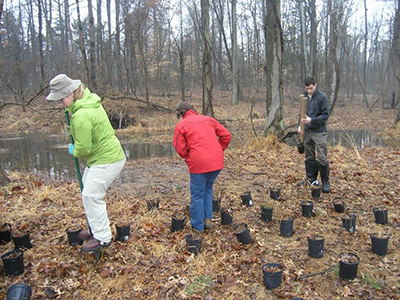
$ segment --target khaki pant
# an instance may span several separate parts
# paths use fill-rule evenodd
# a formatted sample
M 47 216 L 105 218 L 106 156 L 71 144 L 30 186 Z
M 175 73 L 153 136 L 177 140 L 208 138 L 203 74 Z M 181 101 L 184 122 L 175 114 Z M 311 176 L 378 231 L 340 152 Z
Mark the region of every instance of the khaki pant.
M 305 156 L 305 160 L 317 160 L 320 164 L 324 166 L 328 164 L 327 157 L 327 132 L 317 132 L 319 133 L 305 131 L 304 138 Z
M 88 223 L 92 232 L 94 238 L 102 242 L 107 243 L 111 242 L 112 235 L 105 202 L 104 199 L 106 192 L 111 184 L 121 171 L 125 163 L 126 157 L 122 160 L 111 164 L 99 165 L 94 165 L 90 167 L 86 167 L 82 179 L 84 187 L 82 191 L 82 199 Z

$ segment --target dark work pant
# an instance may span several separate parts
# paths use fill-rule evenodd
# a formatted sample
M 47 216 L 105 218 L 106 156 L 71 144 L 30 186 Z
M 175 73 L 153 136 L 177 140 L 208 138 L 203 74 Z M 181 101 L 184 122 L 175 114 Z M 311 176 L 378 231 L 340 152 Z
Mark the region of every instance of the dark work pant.
M 305 160 L 317 160 L 320 164 L 324 166 L 328 163 L 327 156 L 327 132 L 319 132 L 317 133 L 305 131 L 304 136 L 305 158 Z

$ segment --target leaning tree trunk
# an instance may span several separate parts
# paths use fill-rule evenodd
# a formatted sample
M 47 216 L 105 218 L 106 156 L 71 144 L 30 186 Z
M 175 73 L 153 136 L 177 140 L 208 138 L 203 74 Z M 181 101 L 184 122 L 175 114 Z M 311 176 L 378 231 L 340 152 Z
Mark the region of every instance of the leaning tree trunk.
M 201 0 L 201 23 L 202 27 L 203 49 L 203 71 L 202 75 L 203 87 L 203 115 L 206 115 L 214 117 L 213 106 L 212 107 L 213 96 L 212 91 L 213 93 L 212 68 L 212 62 L 211 51 L 210 36 L 209 21 L 210 23 L 209 10 L 209 0 Z
M 282 65 L 282 30 L 281 23 L 280 0 L 266 0 L 266 17 L 264 21 L 266 33 L 266 70 L 267 81 L 266 108 L 266 118 L 264 128 L 264 136 L 271 134 L 278 134 L 282 131 L 283 109 Z

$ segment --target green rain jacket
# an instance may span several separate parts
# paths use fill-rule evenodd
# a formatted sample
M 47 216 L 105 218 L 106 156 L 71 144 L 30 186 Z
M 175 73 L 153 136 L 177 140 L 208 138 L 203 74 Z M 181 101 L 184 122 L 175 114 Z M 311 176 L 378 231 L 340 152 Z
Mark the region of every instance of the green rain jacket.
M 73 152 L 73 156 L 79 158 L 84 158 L 87 162 L 87 166 L 108 164 L 116 162 L 125 158 L 125 154 L 117 137 L 114 130 L 111 125 L 107 115 L 101 103 L 100 97 L 96 94 L 92 93 L 86 87 L 83 97 L 75 101 L 67 110 L 72 113 L 70 122 L 71 128 L 71 134 L 74 139 L 75 145 Z

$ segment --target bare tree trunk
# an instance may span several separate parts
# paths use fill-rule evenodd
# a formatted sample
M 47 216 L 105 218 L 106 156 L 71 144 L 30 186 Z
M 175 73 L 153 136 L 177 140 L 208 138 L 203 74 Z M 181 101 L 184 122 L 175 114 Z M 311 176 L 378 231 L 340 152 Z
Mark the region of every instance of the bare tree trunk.
M 100 67 L 103 62 L 103 57 L 101 57 L 103 53 L 103 47 L 102 28 L 102 0 L 97 0 L 97 19 L 96 38 L 96 43 L 97 45 L 96 50 L 97 66 Z
M 43 5 L 41 0 L 38 0 L 38 14 L 39 26 L 38 30 L 39 30 L 38 34 L 38 38 L 39 46 L 38 44 L 39 49 L 40 65 L 40 74 L 41 82 L 43 83 L 46 81 L 45 76 L 45 65 L 44 61 L 43 44 L 43 37 L 42 33 L 43 27 L 43 19 L 42 21 L 43 16 L 42 9 L 42 5 Z
M 123 79 L 122 72 L 121 51 L 120 30 L 120 20 L 119 22 L 120 16 L 120 2 L 119 0 L 115 0 L 115 22 L 116 20 L 115 29 L 116 32 L 115 37 L 115 58 L 117 69 L 117 74 L 118 80 L 117 84 L 119 88 L 120 91 L 123 91 Z
M 212 70 L 212 66 L 211 47 L 210 43 L 209 14 L 209 0 L 201 0 L 201 24 L 202 28 L 203 50 L 203 64 L 202 62 L 203 70 L 202 74 L 203 90 L 203 109 L 202 113 L 209 116 L 214 117 L 213 106 L 212 107 L 213 97 L 213 91 Z
M 0 21 L 1 21 L 3 10 L 4 5 L 4 1 L 2 0 L 0 0 Z
M 368 32 L 367 7 L 367 0 L 364 0 L 364 25 L 365 29 L 364 38 L 364 42 L 363 61 L 363 79 L 362 83 L 365 88 L 367 85 L 367 57 L 368 37 Z
M 107 17 L 108 23 L 107 21 L 108 27 L 108 37 L 107 62 L 107 66 L 108 84 L 113 87 L 114 82 L 113 77 L 113 73 L 112 54 L 112 29 L 111 10 L 111 0 L 106 0 L 107 2 Z
M 308 65 L 308 61 L 307 56 L 308 58 L 307 49 L 306 28 L 305 20 L 304 5 L 303 0 L 298 1 L 300 16 L 301 41 L 302 45 L 301 49 L 302 57 L 302 74 L 303 82 L 305 77 L 309 74 Z
M 254 6 L 252 12 L 252 16 L 254 29 L 254 33 L 255 37 L 252 42 L 253 42 L 253 49 L 254 53 L 253 62 L 253 68 L 254 70 L 258 70 L 260 66 L 260 45 L 259 41 L 260 41 L 257 17 L 257 2 L 254 2 Z M 255 90 L 258 94 L 259 89 L 260 79 L 259 72 L 254 72 Z
M 343 10 L 344 8 L 342 0 L 334 0 L 332 5 L 332 0 L 328 1 L 329 26 L 329 47 L 327 67 L 326 81 L 325 83 L 327 96 L 331 103 L 330 108 L 330 113 L 332 112 L 335 106 L 338 96 L 339 89 L 340 85 L 340 69 L 338 61 L 338 46 L 339 36 L 341 33 L 343 17 Z
M 395 121 L 397 125 L 400 121 L 400 0 L 397 1 L 397 7 L 393 27 L 393 35 L 392 50 L 391 54 L 392 58 L 392 64 L 394 77 L 392 96 L 393 97 L 392 101 L 397 110 L 397 115 Z
M 310 59 L 311 63 L 310 74 L 313 76 L 317 76 L 318 61 L 317 58 L 317 47 L 318 43 L 317 34 L 317 30 L 316 9 L 316 0 L 309 0 L 310 14 Z
M 180 76 L 180 83 L 181 97 L 181 101 L 185 101 L 185 60 L 183 50 L 184 44 L 183 23 L 183 17 L 181 13 L 180 18 L 180 45 L 178 48 L 179 56 Z M 180 10 L 182 11 L 182 0 L 179 1 Z
M 233 79 L 232 86 L 232 102 L 233 106 L 238 104 L 238 63 L 237 42 L 237 23 L 236 8 L 237 0 L 232 0 L 232 57 L 232 81 Z
M 6 175 L 3 169 L 0 173 L 0 186 L 4 186 L 8 184 L 10 181 L 10 180 Z M 1 21 L 3 11 L 3 7 L 4 3 L 3 0 L 0 0 L 0 23 Z
M 93 89 L 97 89 L 96 72 L 96 54 L 95 37 L 94 20 L 92 2 L 92 0 L 88 0 L 88 4 L 89 24 L 89 50 L 90 68 L 91 82 L 91 86 Z
M 280 0 L 266 0 L 266 17 L 265 21 L 266 39 L 266 53 L 267 57 L 266 62 L 266 79 L 267 83 L 266 106 L 266 118 L 264 128 L 264 136 L 271 134 L 277 134 L 281 132 L 283 128 L 282 119 L 283 121 L 283 101 L 282 56 L 283 49 L 282 48 L 282 32 L 281 21 Z
M 82 57 L 84 68 L 86 72 L 86 81 L 89 86 L 91 86 L 90 74 L 88 65 L 84 41 L 83 29 L 81 21 L 79 4 L 79 0 L 76 0 L 77 9 L 78 27 L 79 34 L 80 38 L 80 49 Z

